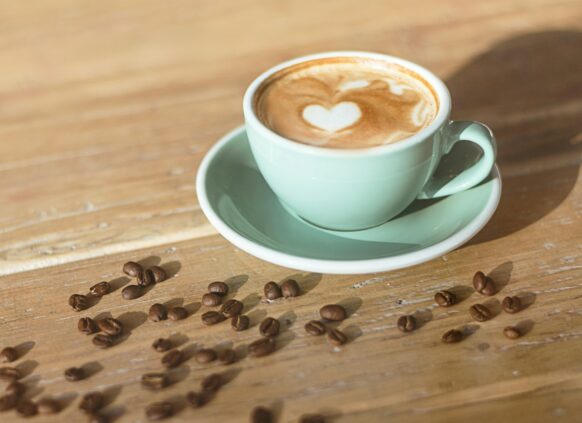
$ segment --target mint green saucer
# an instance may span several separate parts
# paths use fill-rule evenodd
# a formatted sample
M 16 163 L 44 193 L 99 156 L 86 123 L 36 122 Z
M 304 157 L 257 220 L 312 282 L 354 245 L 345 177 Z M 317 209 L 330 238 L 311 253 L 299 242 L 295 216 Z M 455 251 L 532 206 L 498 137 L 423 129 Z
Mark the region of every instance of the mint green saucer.
M 497 207 L 501 192 L 501 178 L 496 166 L 487 181 L 469 190 L 436 200 L 416 200 L 400 215 L 380 226 L 360 231 L 344 232 L 322 229 L 306 222 L 284 208 L 261 176 L 250 150 L 244 127 L 239 127 L 225 136 L 207 153 L 200 166 L 197 177 L 197 194 L 202 210 L 213 225 L 224 237 L 241 249 L 257 257 L 282 266 L 305 271 L 346 274 L 381 272 L 410 266 L 436 258 L 462 245 L 475 235 L 489 220 Z

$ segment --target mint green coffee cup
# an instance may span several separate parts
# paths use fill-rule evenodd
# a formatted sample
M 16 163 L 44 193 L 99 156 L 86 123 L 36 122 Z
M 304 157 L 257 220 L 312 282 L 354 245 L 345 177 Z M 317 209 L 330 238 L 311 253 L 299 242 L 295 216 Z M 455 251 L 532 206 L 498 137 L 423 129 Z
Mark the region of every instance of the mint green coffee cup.
M 488 176 L 495 162 L 496 153 L 495 138 L 490 129 L 477 121 L 450 121 L 451 99 L 446 85 L 431 72 L 415 64 L 396 57 L 366 52 L 330 52 L 303 57 L 282 63 L 266 71 L 253 81 L 244 95 L 243 108 L 246 129 L 252 152 L 261 173 L 282 204 L 289 210 L 312 224 L 333 230 L 358 230 L 382 224 L 399 214 L 416 199 L 430 199 L 450 195 L 477 185 Z M 265 79 L 277 72 L 290 66 L 317 59 L 335 57 L 355 57 L 386 61 L 411 70 L 430 84 L 438 102 L 438 111 L 430 124 L 406 139 L 394 143 L 365 148 L 339 149 L 309 145 L 288 139 L 272 131 L 259 120 L 254 109 L 255 93 Z M 458 141 L 469 141 L 478 145 L 483 152 L 478 161 L 443 183 L 432 177 L 441 159 Z

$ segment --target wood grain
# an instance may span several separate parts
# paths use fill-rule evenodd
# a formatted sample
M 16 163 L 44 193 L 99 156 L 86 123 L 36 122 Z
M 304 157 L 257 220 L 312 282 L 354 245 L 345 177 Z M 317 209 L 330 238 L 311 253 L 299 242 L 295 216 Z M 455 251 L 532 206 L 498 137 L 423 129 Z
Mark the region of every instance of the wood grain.
M 175 421 L 246 421 L 254 405 L 273 406 L 281 421 L 297 421 L 302 413 L 320 412 L 337 422 L 454 422 L 487 417 L 516 422 L 577 421 L 582 387 L 582 243 L 582 190 L 580 167 L 582 147 L 582 6 L 573 0 L 400 2 L 375 0 L 364 3 L 351 0 L 274 2 L 255 0 L 229 2 L 84 2 L 57 0 L 50 2 L 0 2 L 0 276 L 0 347 L 19 344 L 26 353 L 16 364 L 25 371 L 31 397 L 58 396 L 66 407 L 60 415 L 42 421 L 82 421 L 78 397 L 89 390 L 106 390 L 111 401 L 105 410 L 121 422 L 145 421 L 143 409 L 150 402 L 171 397 L 179 405 L 185 392 L 197 389 L 203 375 L 225 371 L 231 380 L 204 409 L 181 409 Z M 444 79 L 452 92 L 455 118 L 480 120 L 491 125 L 497 135 L 504 190 L 498 212 L 480 234 L 467 245 L 439 259 L 404 270 L 364 276 L 334 276 L 300 273 L 265 263 L 237 249 L 215 233 L 199 209 L 194 190 L 196 166 L 217 137 L 242 122 L 241 95 L 254 76 L 275 63 L 301 54 L 336 49 L 362 49 L 399 55 L 429 67 Z M 247 344 L 258 337 L 257 327 L 235 334 L 226 323 L 210 328 L 202 326 L 200 300 L 208 282 L 221 278 L 238 287 L 235 297 L 243 300 L 254 323 L 268 315 L 290 322 L 278 341 L 278 352 L 262 359 L 243 358 Z M 230 367 L 198 365 L 192 358 L 173 373 L 174 385 L 156 394 L 140 389 L 140 374 L 160 369 L 160 355 L 149 347 L 154 338 L 172 335 L 190 352 L 202 346 L 235 346 L 242 358 Z M 351 343 L 337 350 L 323 339 L 306 336 L 303 328 L 322 304 L 343 302 L 352 314 L 343 324 Z M 122 300 L 119 287 L 128 282 L 120 268 L 128 259 L 161 264 L 174 276 L 135 301 Z M 78 317 L 105 315 L 119 316 L 130 329 L 129 337 L 107 351 L 98 350 L 75 329 Z M 467 308 L 477 302 L 501 300 L 508 294 L 524 295 L 535 302 L 515 316 L 501 313 L 486 323 L 472 323 Z M 66 304 L 69 294 L 82 293 L 99 280 L 113 280 L 118 289 L 85 312 L 76 313 Z M 297 299 L 267 303 L 261 298 L 264 282 L 295 276 L 308 292 Z M 143 318 L 153 302 L 185 303 L 192 315 L 184 321 L 153 324 Z M 469 291 L 471 277 L 479 269 L 490 273 L 502 289 L 492 300 Z M 437 309 L 432 299 L 436 290 L 450 287 L 463 295 L 463 302 L 450 309 Z M 397 317 L 412 312 L 424 321 L 418 332 L 403 335 L 395 327 Z M 64 369 L 88 363 L 94 371 L 90 378 L 73 384 L 64 380 Z M 468 327 L 472 333 L 458 345 L 443 345 L 439 338 L 447 329 Z M 505 339 L 500 332 L 508 324 L 523 324 L 529 332 L 516 342 Z M 19 420 L 13 411 L 1 415 L 2 422 Z

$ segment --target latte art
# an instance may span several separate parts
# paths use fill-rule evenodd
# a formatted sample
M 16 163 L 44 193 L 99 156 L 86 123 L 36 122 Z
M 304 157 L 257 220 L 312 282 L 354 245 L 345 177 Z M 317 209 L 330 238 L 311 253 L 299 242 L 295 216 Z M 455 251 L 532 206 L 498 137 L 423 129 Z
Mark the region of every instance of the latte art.
M 397 65 L 377 60 L 339 57 L 328 59 L 320 59 L 298 64 L 282 70 L 269 77 L 259 88 L 254 98 L 255 112 L 263 124 L 278 134 L 297 142 L 331 148 L 363 148 L 392 143 L 405 139 L 426 127 L 435 117 L 438 107 L 430 86 L 418 75 Z

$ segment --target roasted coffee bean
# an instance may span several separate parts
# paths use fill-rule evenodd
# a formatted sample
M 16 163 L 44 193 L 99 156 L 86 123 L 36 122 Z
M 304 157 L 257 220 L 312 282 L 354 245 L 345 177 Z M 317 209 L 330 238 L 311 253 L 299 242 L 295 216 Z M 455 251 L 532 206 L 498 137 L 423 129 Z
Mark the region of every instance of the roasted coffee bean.
M 123 324 L 119 320 L 112 318 L 103 318 L 105 319 L 97 320 L 97 324 L 100 330 L 109 335 L 114 336 L 120 335 L 123 331 Z
M 18 396 L 17 396 L 13 394 L 6 394 L 0 397 L 0 412 L 2 412 L 7 411 L 12 409 L 17 405 L 18 401 Z
M 398 319 L 397 324 L 398 329 L 403 332 L 411 332 L 415 330 L 417 325 L 417 323 L 415 317 L 411 315 L 403 315 Z
M 282 294 L 284 298 L 296 297 L 300 295 L 300 289 L 298 284 L 295 280 L 291 279 L 288 279 L 282 283 L 281 288 Z
M 199 363 L 203 364 L 208 363 L 214 361 L 217 357 L 215 350 L 206 348 L 207 349 L 201 349 L 197 351 L 194 355 L 196 361 Z
M 189 405 L 193 408 L 199 408 L 205 404 L 207 399 L 205 394 L 192 391 L 191 391 L 186 394 L 186 399 Z
M 228 293 L 229 289 L 228 285 L 225 283 L 221 281 L 217 281 L 210 283 L 208 286 L 208 292 L 218 294 L 216 295 L 224 296 Z
M 184 360 L 184 353 L 180 350 L 175 349 L 166 353 L 161 359 L 162 365 L 167 368 L 172 368 L 176 367 L 181 364 Z
M 158 266 L 154 266 L 149 269 L 152 273 L 154 277 L 154 282 L 157 283 L 165 281 L 167 279 L 167 275 L 163 268 L 162 268 Z
M 217 306 L 221 304 L 222 302 L 222 296 L 215 293 L 207 293 L 203 295 L 202 299 L 202 303 L 204 306 L 211 307 Z
M 510 339 L 516 339 L 520 337 L 521 336 L 521 332 L 517 327 L 511 326 L 509 326 L 504 328 L 503 332 L 506 337 Z
M 274 300 L 279 298 L 283 295 L 281 289 L 277 283 L 273 281 L 271 281 L 264 285 L 264 294 L 266 298 L 270 300 Z
M 144 269 L 146 270 L 142 270 L 137 274 L 136 281 L 137 279 L 137 284 L 142 287 L 146 287 L 154 284 L 155 282 L 155 278 L 154 274 L 151 269 Z
M 84 372 L 82 368 L 74 367 L 69 367 L 71 368 L 66 369 L 64 373 L 65 379 L 69 381 L 77 381 L 82 380 L 85 376 Z
M 280 328 L 280 324 L 278 320 L 271 317 L 266 317 L 261 323 L 259 327 L 259 331 L 262 336 L 269 337 L 274 337 L 278 335 Z
M 153 342 L 152 346 L 156 351 L 161 352 L 165 352 L 171 349 L 172 347 L 172 343 L 169 339 L 163 338 L 159 338 Z
M 219 374 L 210 374 L 210 375 L 204 378 L 201 382 L 201 386 L 203 390 L 203 391 L 210 392 L 214 392 L 216 391 L 223 385 L 224 381 L 221 375 Z
M 100 413 L 94 413 L 89 416 L 89 423 L 109 423 L 111 420 L 107 415 Z
M 81 318 L 78 322 L 78 330 L 83 333 L 87 335 L 89 335 L 99 331 L 98 325 L 97 324 L 93 319 L 88 317 L 83 317 L 85 318 Z
M 314 320 L 312 320 L 305 325 L 305 329 L 308 334 L 315 336 L 320 336 L 325 334 L 327 330 L 324 324 L 318 321 Z
M 150 404 L 146 408 L 146 415 L 149 420 L 155 421 L 162 420 L 168 418 L 172 416 L 174 412 L 174 407 L 171 402 L 163 401 L 162 402 L 158 402 Z
M 141 270 L 143 269 L 141 265 L 137 263 L 131 261 L 126 263 L 125 263 L 123 267 L 123 272 L 127 275 L 131 277 L 136 277 Z
M 502 303 L 502 307 L 505 312 L 513 314 L 519 312 L 522 308 L 522 303 L 519 297 L 515 296 L 508 296 L 503 299 Z
M 26 386 L 23 384 L 17 381 L 13 381 L 9 383 L 5 389 L 5 394 L 11 395 L 15 395 L 18 397 L 22 396 L 22 394 L 24 394 L 26 390 Z
M 39 400 L 37 404 L 38 412 L 41 414 L 54 414 L 59 412 L 61 408 L 60 403 L 55 400 L 51 398 L 44 398 L 40 400 Z
M 251 423 L 272 423 L 274 420 L 273 413 L 267 407 L 258 406 L 253 409 L 251 415 Z
M 114 340 L 112 336 L 104 334 L 98 334 L 93 337 L 92 341 L 93 345 L 99 348 L 104 349 L 108 348 L 112 346 L 113 346 Z
M 447 307 L 451 306 L 456 303 L 456 297 L 453 293 L 449 291 L 444 290 L 436 293 L 434 298 L 436 303 L 440 306 L 443 307 Z
M 15 348 L 11 347 L 6 347 L 0 351 L 0 362 L 4 362 L 4 363 L 8 362 L 12 362 L 18 359 L 18 354 Z
M 108 281 L 104 281 L 96 284 L 90 287 L 89 291 L 93 296 L 100 297 L 109 294 L 111 291 L 111 286 Z
M 232 349 L 228 349 L 222 350 L 218 355 L 218 360 L 222 363 L 227 365 L 230 364 L 234 363 L 236 360 L 236 352 Z
M 76 311 L 81 311 L 87 308 L 89 304 L 88 299 L 85 295 L 79 294 L 74 294 L 69 297 L 69 305 Z
M 328 334 L 328 339 L 330 343 L 336 346 L 339 346 L 345 344 L 348 340 L 347 336 L 340 330 L 338 329 L 332 329 Z
M 325 319 L 331 321 L 340 321 L 345 320 L 347 316 L 347 311 L 340 305 L 336 304 L 324 305 L 320 310 L 320 316 Z
M 100 392 L 91 392 L 87 393 L 83 396 L 79 405 L 79 408 L 86 413 L 91 414 L 95 413 L 103 407 L 105 403 L 105 399 L 104 395 Z
M 22 417 L 30 417 L 34 416 L 38 413 L 38 409 L 37 404 L 32 401 L 28 399 L 23 399 L 25 400 L 20 400 L 17 406 L 16 407 L 16 412 Z
M 222 314 L 226 317 L 232 317 L 241 313 L 243 308 L 243 303 L 239 301 L 234 299 L 231 299 L 227 301 L 222 305 L 221 310 Z
M 445 343 L 455 343 L 459 342 L 463 339 L 463 335 L 461 331 L 455 329 L 451 329 L 443 334 L 442 337 L 442 341 Z
M 142 375 L 141 382 L 142 386 L 147 389 L 154 390 L 162 389 L 168 385 L 168 379 L 165 373 L 147 373 Z
M 154 303 L 150 308 L 148 313 L 148 317 L 150 321 L 157 322 L 167 319 L 167 313 L 165 305 L 158 303 Z
M 21 378 L 21 374 L 19 370 L 17 368 L 9 367 L 1 367 L 0 370 L 0 380 L 5 380 L 3 381 L 11 382 L 17 380 Z
M 235 315 L 237 316 L 233 316 L 231 320 L 231 324 L 232 328 L 236 331 L 242 331 L 248 329 L 248 328 L 250 324 L 250 320 L 248 316 L 244 315 Z
M 325 423 L 325 417 L 321 415 L 315 414 L 307 414 L 300 417 L 300 423 Z
M 274 338 L 270 338 L 264 337 L 249 344 L 248 348 L 250 356 L 259 357 L 265 356 L 272 353 L 275 349 L 276 344 Z
M 130 300 L 138 298 L 142 296 L 143 294 L 143 290 L 141 286 L 137 285 L 129 285 L 123 288 L 121 293 L 123 298 L 127 300 Z
M 475 290 L 480 293 L 484 295 L 491 296 L 496 293 L 496 288 L 494 283 L 492 279 L 487 277 L 483 272 L 479 271 L 474 274 L 473 280 L 473 285 Z
M 185 319 L 188 315 L 188 311 L 183 307 L 173 307 L 168 313 L 168 318 L 171 320 L 176 321 Z
M 469 308 L 469 312 L 473 319 L 477 321 L 482 322 L 489 320 L 492 316 L 492 314 L 489 308 L 484 305 L 480 304 L 475 304 Z
M 201 317 L 202 322 L 206 325 L 213 325 L 221 322 L 225 319 L 224 315 L 216 311 L 210 311 L 203 313 Z

